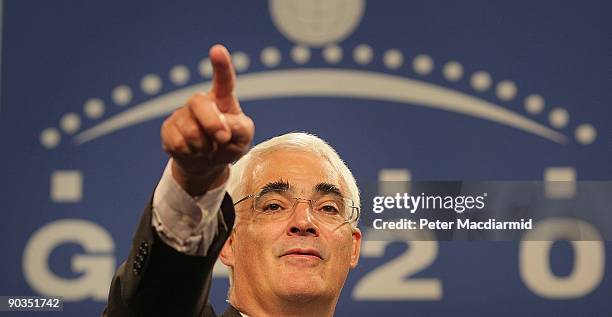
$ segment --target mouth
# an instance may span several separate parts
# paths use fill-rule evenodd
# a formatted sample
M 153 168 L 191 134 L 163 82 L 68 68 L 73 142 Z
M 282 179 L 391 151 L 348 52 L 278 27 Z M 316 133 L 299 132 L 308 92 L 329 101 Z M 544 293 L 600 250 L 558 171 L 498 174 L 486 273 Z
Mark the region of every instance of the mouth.
M 293 248 L 295 249 L 292 249 L 286 251 L 286 252 L 281 255 L 281 257 L 289 256 L 290 257 L 300 257 L 317 258 L 321 260 L 322 260 L 322 257 L 318 250 L 314 249 Z

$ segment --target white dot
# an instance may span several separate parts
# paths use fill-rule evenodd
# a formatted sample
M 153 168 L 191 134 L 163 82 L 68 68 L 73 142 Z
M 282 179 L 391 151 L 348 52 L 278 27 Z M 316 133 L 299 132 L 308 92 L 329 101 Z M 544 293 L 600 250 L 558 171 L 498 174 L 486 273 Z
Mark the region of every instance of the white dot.
M 268 47 L 264 49 L 263 49 L 260 57 L 263 64 L 268 67 L 274 67 L 278 66 L 281 60 L 281 55 L 278 49 L 274 47 Z
M 128 104 L 131 100 L 132 97 L 132 93 L 130 88 L 124 85 L 115 88 L 112 92 L 112 98 L 115 103 L 116 104 L 120 106 L 124 106 Z
M 59 143 L 61 138 L 59 133 L 57 129 L 53 128 L 48 128 L 44 130 L 43 130 L 41 134 L 40 135 L 40 141 L 43 146 L 48 149 L 55 148 Z
M 79 116 L 75 113 L 68 113 L 64 115 L 63 115 L 61 119 L 60 120 L 60 126 L 62 130 L 66 133 L 71 134 L 75 132 L 79 129 L 81 125 L 81 121 Z
M 188 81 L 190 77 L 190 73 L 187 67 L 183 65 L 179 65 L 175 66 L 171 69 L 169 74 L 170 80 L 173 84 L 178 85 L 182 85 L 188 82 Z
M 242 72 L 247 70 L 250 64 L 250 60 L 248 55 L 246 53 L 242 52 L 234 52 L 236 53 L 232 53 L 232 61 L 235 68 L 237 72 Z
M 431 57 L 427 55 L 417 55 L 413 60 L 413 61 L 412 65 L 414 70 L 417 74 L 424 75 L 430 74 L 432 72 L 434 65 L 434 63 Z
M 582 144 L 591 144 L 595 139 L 597 134 L 595 129 L 593 125 L 589 124 L 580 124 L 575 130 L 575 137 L 578 142 Z
M 565 109 L 561 108 L 553 108 L 549 114 L 549 121 L 552 126 L 556 128 L 562 128 L 566 126 L 568 124 L 569 120 L 569 115 L 567 111 Z
M 97 98 L 91 98 L 86 101 L 84 105 L 84 111 L 86 116 L 91 119 L 95 119 L 99 118 L 104 114 L 105 108 L 103 101 Z
M 390 49 L 383 54 L 383 63 L 387 68 L 392 69 L 397 69 L 402 66 L 403 62 L 403 55 L 399 50 L 395 49 Z
M 323 50 L 323 56 L 325 60 L 326 61 L 331 64 L 336 64 L 340 62 L 342 58 L 343 53 L 342 48 L 336 45 L 327 45 Z
M 297 45 L 292 48 L 291 52 L 291 56 L 294 62 L 298 64 L 304 64 L 310 60 L 311 54 L 310 50 L 307 46 Z
M 531 94 L 525 98 L 524 104 L 525 110 L 529 113 L 534 115 L 542 112 L 544 108 L 545 103 L 543 97 L 537 94 Z
M 461 64 L 457 62 L 453 61 L 446 63 L 443 69 L 443 74 L 445 78 L 449 81 L 456 81 L 460 80 L 463 75 L 463 68 Z
M 202 60 L 201 60 L 198 66 L 198 69 L 201 76 L 205 78 L 209 78 L 212 77 L 213 73 L 213 68 L 210 59 L 206 58 Z
M 276 29 L 282 33 L 286 38 L 293 42 L 306 45 L 313 47 L 321 47 L 330 43 L 337 43 L 348 37 L 359 24 L 365 11 L 366 4 L 366 0 L 319 0 L 315 1 L 311 0 L 306 1 L 302 0 L 271 0 L 267 1 L 271 17 Z
M 511 81 L 507 80 L 502 80 L 504 81 L 499 82 L 497 86 L 496 87 L 496 94 L 499 99 L 504 101 L 508 101 L 513 99 L 516 95 L 517 91 L 516 85 Z
M 371 62 L 371 61 L 373 57 L 373 51 L 372 49 L 369 45 L 363 44 L 356 46 L 353 52 L 353 57 L 356 62 L 361 65 L 365 65 Z
M 486 72 L 482 71 L 478 71 L 473 74 L 471 78 L 471 87 L 477 91 L 484 91 L 490 88 L 491 82 L 492 80 L 490 75 Z
M 161 81 L 160 77 L 154 74 L 148 74 L 141 79 L 140 86 L 141 86 L 141 90 L 147 94 L 152 95 L 158 93 L 161 89 Z

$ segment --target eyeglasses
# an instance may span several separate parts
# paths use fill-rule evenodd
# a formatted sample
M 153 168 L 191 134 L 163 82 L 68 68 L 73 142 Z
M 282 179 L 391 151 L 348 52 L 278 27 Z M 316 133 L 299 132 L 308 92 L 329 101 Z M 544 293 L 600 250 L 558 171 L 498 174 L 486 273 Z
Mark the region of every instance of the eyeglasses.
M 352 200 L 332 194 L 321 195 L 312 199 L 296 197 L 291 197 L 288 192 L 269 192 L 264 194 L 251 194 L 237 201 L 234 206 L 248 199 L 252 199 L 252 210 L 257 219 L 268 222 L 279 222 L 288 220 L 294 213 L 299 203 L 307 203 L 314 218 L 323 223 L 333 225 L 339 225 L 359 220 L 360 210 L 355 205 Z

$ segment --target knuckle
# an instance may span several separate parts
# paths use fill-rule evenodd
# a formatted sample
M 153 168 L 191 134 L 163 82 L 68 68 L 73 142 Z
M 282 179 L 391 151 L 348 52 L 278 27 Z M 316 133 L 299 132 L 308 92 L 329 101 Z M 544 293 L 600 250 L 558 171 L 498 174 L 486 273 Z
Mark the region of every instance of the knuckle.
M 175 145 L 174 151 L 180 153 L 186 154 L 189 152 L 189 148 L 184 140 L 178 141 Z
M 189 139 L 194 140 L 198 139 L 200 136 L 200 131 L 198 127 L 194 124 L 189 124 L 185 126 L 184 130 L 183 134 L 184 133 L 185 138 Z
M 167 119 L 163 121 L 161 126 L 162 138 L 165 130 L 166 131 L 168 128 L 168 123 L 169 119 Z
M 184 110 L 184 107 L 179 107 L 181 108 L 176 109 L 172 114 L 167 120 L 171 120 L 170 121 L 176 120 L 177 117 L 180 117 Z
M 176 127 L 179 128 L 179 132 L 181 130 L 180 127 L 182 127 L 188 124 L 191 119 L 189 115 L 187 114 L 183 114 L 179 116 L 173 121 L 175 122 L 173 122 Z
M 186 104 L 187 107 L 192 109 L 203 103 L 210 98 L 208 96 L 206 93 L 202 92 L 197 92 L 199 93 L 196 93 L 190 97 Z
M 216 120 L 212 120 L 205 125 L 205 129 L 207 133 L 213 133 L 219 130 L 223 129 L 223 125 L 221 121 L 217 119 Z
M 162 128 L 160 132 L 162 143 L 167 146 L 170 141 L 171 141 L 172 137 L 172 131 L 167 124 L 166 126 L 162 126 Z
M 236 122 L 236 124 L 238 129 L 243 131 L 251 135 L 253 131 L 255 126 L 253 120 L 249 117 L 245 115 L 244 115 L 239 118 L 241 119 Z
M 164 120 L 161 127 L 162 131 L 170 129 L 172 124 L 175 120 L 175 116 L 174 114 Z
M 179 122 L 185 118 L 187 113 L 189 110 L 184 109 L 184 107 L 182 107 L 173 112 L 173 113 L 170 117 L 166 119 L 164 123 L 169 126 L 171 125 Z
M 214 131 L 223 128 L 222 114 L 210 113 L 206 116 L 203 126 L 207 132 L 212 131 Z
M 253 131 L 255 127 L 254 121 L 249 117 L 247 116 L 245 116 L 245 125 L 246 125 L 248 130 L 251 131 Z
M 178 135 L 174 135 L 172 139 L 171 146 L 172 150 L 181 152 L 188 148 L 186 142 L 182 136 Z

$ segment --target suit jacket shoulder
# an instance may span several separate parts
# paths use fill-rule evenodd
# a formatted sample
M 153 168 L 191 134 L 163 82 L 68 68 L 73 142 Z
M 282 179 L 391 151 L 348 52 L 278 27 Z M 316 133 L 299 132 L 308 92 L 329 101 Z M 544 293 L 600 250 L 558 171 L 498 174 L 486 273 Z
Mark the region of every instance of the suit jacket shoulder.
M 205 257 L 186 255 L 177 251 L 160 240 L 151 223 L 152 211 L 152 197 L 148 202 L 135 233 L 128 258 L 118 269 L 113 278 L 109 294 L 108 303 L 102 316 L 195 316 L 200 317 L 216 316 L 208 302 L 209 293 L 213 267 L 234 223 L 234 213 L 233 204 L 230 196 L 226 193 L 221 208 L 223 217 L 227 228 L 220 223 L 217 234 Z

